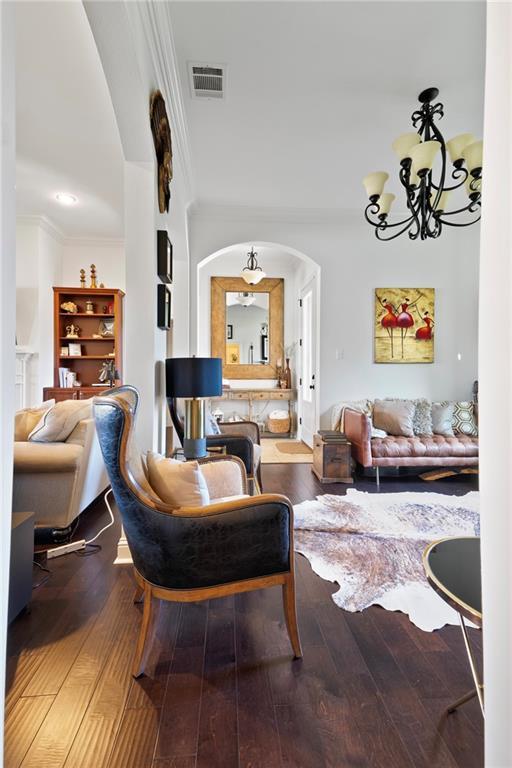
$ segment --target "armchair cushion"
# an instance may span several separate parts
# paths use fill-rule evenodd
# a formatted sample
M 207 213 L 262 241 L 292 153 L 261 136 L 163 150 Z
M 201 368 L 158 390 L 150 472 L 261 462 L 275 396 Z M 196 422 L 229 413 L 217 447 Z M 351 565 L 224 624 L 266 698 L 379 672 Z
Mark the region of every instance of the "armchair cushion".
M 197 461 L 183 462 L 164 457 L 149 450 L 146 455 L 149 483 L 152 489 L 162 501 L 176 507 L 201 507 L 210 504 L 210 497 L 205 479 Z
M 83 453 L 83 446 L 62 442 L 44 444 L 37 444 L 25 441 L 14 442 L 14 464 L 16 473 L 22 474 L 33 473 L 63 473 L 75 471 L 79 466 Z
M 234 497 L 246 494 L 246 480 L 244 476 L 244 468 L 242 464 L 227 457 L 214 461 L 206 461 L 201 463 L 201 470 L 207 485 L 211 502 L 217 503 L 219 499 L 227 497 Z

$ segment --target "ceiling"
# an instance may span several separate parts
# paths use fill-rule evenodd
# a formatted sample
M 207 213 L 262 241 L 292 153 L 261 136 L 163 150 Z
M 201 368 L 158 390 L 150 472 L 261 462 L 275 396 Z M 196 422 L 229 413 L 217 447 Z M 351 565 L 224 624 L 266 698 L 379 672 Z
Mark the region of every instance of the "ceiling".
M 361 179 L 368 171 L 397 169 L 397 163 L 390 144 L 398 134 L 411 130 L 410 117 L 420 90 L 437 85 L 446 113 L 440 127 L 446 138 L 468 130 L 480 137 L 482 129 L 484 70 L 485 2 L 463 2 L 173 2 L 169 4 L 189 138 L 194 195 L 199 201 L 217 204 L 301 208 L 360 208 L 365 199 Z M 227 65 L 226 100 L 191 99 L 188 80 L 188 61 Z M 398 192 L 398 180 L 388 188 Z
M 398 168 L 390 143 L 400 133 L 411 130 L 410 119 L 419 90 L 435 84 L 446 109 L 441 128 L 447 138 L 468 130 L 481 136 L 483 104 L 485 20 L 484 0 L 429 2 L 252 2 L 188 2 L 168 0 L 166 7 L 171 21 L 184 121 L 179 135 L 187 138 L 193 200 L 200 203 L 315 210 L 361 209 L 365 200 L 361 179 L 368 171 Z M 92 33 L 81 2 L 17 2 L 17 197 L 19 214 L 45 215 L 70 237 L 123 237 L 123 155 L 111 99 Z M 226 98 L 203 100 L 190 97 L 188 62 L 227 64 Z M 64 208 L 53 199 L 59 190 L 77 195 L 79 204 Z M 152 57 L 144 30 L 133 28 L 133 37 L 141 41 L 143 56 Z M 112 9 L 112 20 L 120 22 L 124 3 L 104 3 Z M 389 183 L 389 191 L 398 191 L 398 180 Z M 168 35 L 161 33 L 160 44 L 169 45 Z M 109 56 L 118 56 L 113 40 Z
M 17 214 L 46 216 L 67 236 L 117 238 L 123 236 L 123 161 L 119 136 L 108 89 L 92 34 L 81 2 L 16 2 L 17 194 Z M 56 192 L 67 192 L 76 196 L 79 202 L 71 207 L 64 207 L 55 200 Z

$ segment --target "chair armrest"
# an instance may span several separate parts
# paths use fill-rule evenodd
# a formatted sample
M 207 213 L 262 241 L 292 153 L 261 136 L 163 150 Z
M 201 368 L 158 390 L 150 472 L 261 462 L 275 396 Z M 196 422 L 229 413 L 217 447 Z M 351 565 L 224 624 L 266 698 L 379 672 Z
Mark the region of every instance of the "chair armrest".
M 243 435 L 220 434 L 222 435 L 211 435 L 207 436 L 206 441 L 208 447 L 212 446 L 214 447 L 218 446 L 225 447 L 226 451 L 229 455 L 238 457 L 244 464 L 247 474 L 253 476 L 254 458 L 253 442 L 250 437 Z
M 218 425 L 223 435 L 240 435 L 249 437 L 255 444 L 260 444 L 260 433 L 258 424 L 254 422 L 246 421 L 242 422 L 222 422 Z
M 366 414 L 354 410 L 350 408 L 346 408 L 344 414 L 344 431 L 347 438 L 351 443 L 353 458 L 365 467 L 372 467 L 371 439 L 371 426 L 370 419 Z
M 123 516 L 124 526 L 137 571 L 152 584 L 172 589 L 193 589 L 290 572 L 293 553 L 293 510 L 288 499 L 280 495 L 266 494 L 200 507 L 182 508 L 169 514 L 159 514 L 159 508 L 152 510 L 141 505 L 135 508 L 132 514 Z M 140 546 L 139 541 L 144 541 L 144 548 Z

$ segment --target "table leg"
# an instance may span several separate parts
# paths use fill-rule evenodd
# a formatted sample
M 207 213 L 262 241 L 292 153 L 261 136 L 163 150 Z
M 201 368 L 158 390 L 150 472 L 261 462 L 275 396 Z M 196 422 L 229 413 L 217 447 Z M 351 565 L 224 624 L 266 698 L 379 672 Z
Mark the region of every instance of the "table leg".
M 452 713 L 460 706 L 466 702 L 477 696 L 478 698 L 483 717 L 484 715 L 484 688 L 479 679 L 478 672 L 472 648 L 469 639 L 466 626 L 462 614 L 459 614 L 461 629 L 473 679 L 475 684 L 475 689 L 463 696 L 447 709 L 447 713 Z

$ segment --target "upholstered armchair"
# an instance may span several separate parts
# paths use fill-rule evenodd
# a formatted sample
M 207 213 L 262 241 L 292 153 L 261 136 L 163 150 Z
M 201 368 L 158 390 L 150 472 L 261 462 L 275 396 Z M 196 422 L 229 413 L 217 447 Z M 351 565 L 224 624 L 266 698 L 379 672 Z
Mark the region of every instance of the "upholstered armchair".
M 246 421 L 242 422 L 227 422 L 218 424 L 221 434 L 206 436 L 207 447 L 225 447 L 227 454 L 239 457 L 244 464 L 249 479 L 255 482 L 255 492 L 260 492 L 262 488 L 261 471 L 261 448 L 259 426 L 254 422 Z M 175 398 L 167 398 L 170 415 L 179 440 L 183 445 L 184 431 L 184 424 Z
M 282 495 L 267 494 L 251 497 L 246 495 L 247 481 L 244 465 L 237 457 L 213 456 L 200 461 L 210 494 L 211 504 L 201 507 L 174 507 L 162 502 L 147 482 L 140 454 L 133 449 L 134 405 L 121 393 L 95 399 L 93 409 L 99 441 L 133 560 L 137 586 L 136 599 L 144 598 L 143 616 L 132 671 L 135 678 L 143 673 L 145 644 L 151 622 L 153 598 L 186 602 L 213 598 L 278 585 L 282 586 L 286 625 L 295 657 L 302 656 L 296 618 L 293 537 L 293 509 L 288 499 Z

